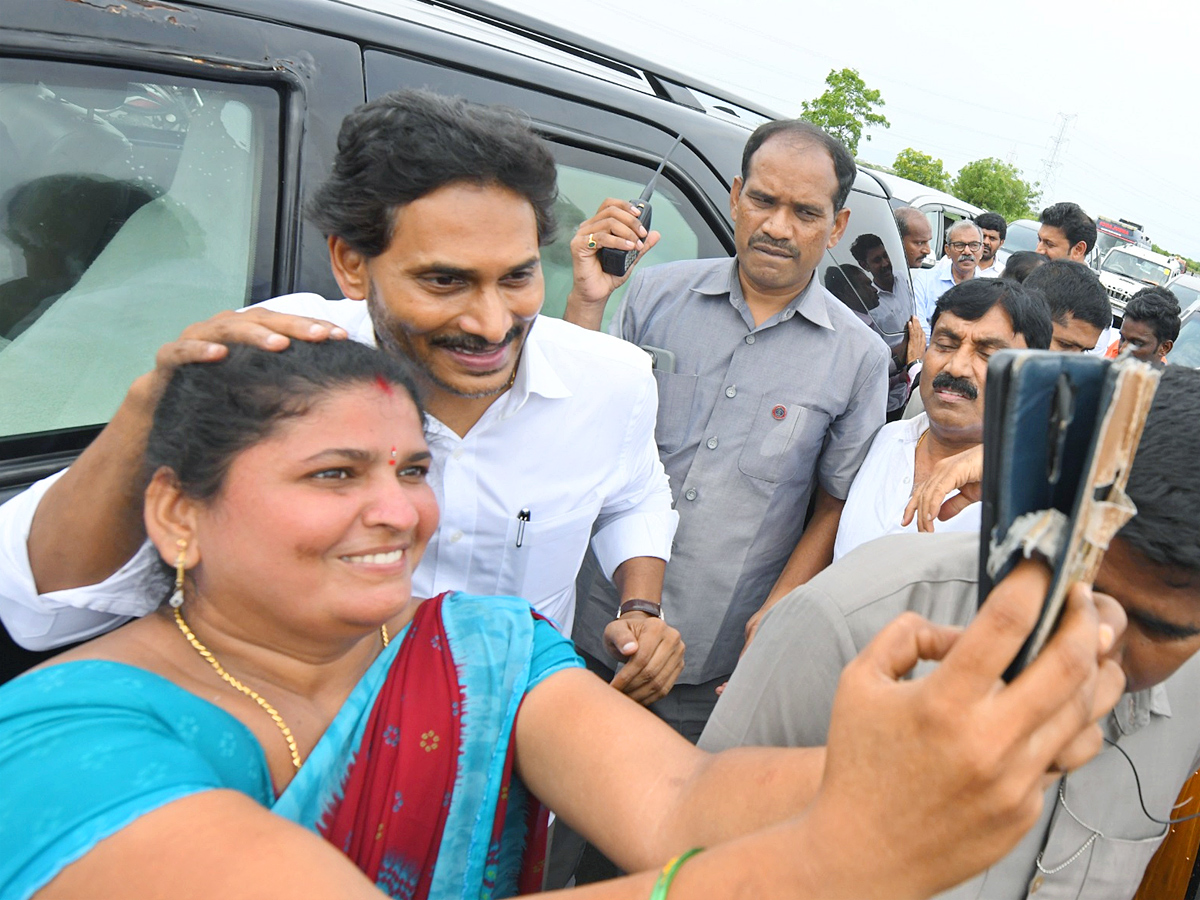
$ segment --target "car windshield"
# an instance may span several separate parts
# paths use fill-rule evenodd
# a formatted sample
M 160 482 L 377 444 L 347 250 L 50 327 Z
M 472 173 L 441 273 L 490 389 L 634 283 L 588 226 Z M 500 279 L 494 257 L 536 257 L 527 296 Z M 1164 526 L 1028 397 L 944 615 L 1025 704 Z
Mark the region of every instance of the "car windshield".
M 1125 276 L 1152 285 L 1164 285 L 1169 278 L 1171 273 L 1166 267 L 1151 260 L 1147 260 L 1119 249 L 1114 249 L 1104 260 L 1101 266 L 1101 271 Z
M 1022 251 L 1035 251 L 1038 243 L 1038 228 L 1025 224 L 1015 222 L 1008 225 L 1003 249 L 1011 253 Z
M 1193 313 L 1184 317 L 1180 332 L 1167 358 L 1168 362 L 1173 365 L 1184 365 L 1200 369 L 1200 314 Z
M 1200 281 L 1185 284 L 1179 281 L 1169 284 L 1169 289 L 1175 296 L 1179 303 L 1180 308 L 1187 311 L 1192 305 L 1200 301 Z
M 1096 249 L 1098 254 L 1102 257 L 1111 249 L 1118 246 L 1128 245 L 1130 242 L 1116 236 L 1102 232 L 1098 233 Z

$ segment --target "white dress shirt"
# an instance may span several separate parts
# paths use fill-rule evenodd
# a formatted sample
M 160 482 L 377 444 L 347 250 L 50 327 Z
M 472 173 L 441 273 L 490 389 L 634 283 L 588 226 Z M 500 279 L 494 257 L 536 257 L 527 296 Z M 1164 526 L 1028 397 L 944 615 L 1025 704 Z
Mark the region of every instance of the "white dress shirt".
M 427 416 L 426 435 L 434 455 L 429 479 L 439 502 L 441 521 L 412 580 L 415 596 L 432 596 L 451 588 L 478 594 L 522 596 L 569 635 L 575 607 L 574 580 L 590 540 L 606 577 L 627 559 L 644 556 L 668 559 L 677 521 L 668 481 L 653 440 L 658 395 L 647 353 L 623 341 L 547 317 L 538 317 L 527 338 L 512 388 L 498 398 L 462 439 L 434 417 Z M 163 598 L 147 592 L 148 575 L 158 556 L 148 541 L 118 572 L 97 585 L 37 595 L 25 545 L 36 506 L 57 474 L 0 506 L 0 617 L 14 639 L 32 649 L 43 649 L 92 636 L 157 607 Z M 292 294 L 260 304 L 276 311 L 325 319 L 345 328 L 352 339 L 374 344 L 374 334 L 364 301 L 330 301 L 313 294 Z
M 900 523 L 906 506 L 912 494 L 917 443 L 929 425 L 928 415 L 923 412 L 917 416 L 888 423 L 878 431 L 849 491 L 842 513 L 835 541 L 833 557 L 835 561 L 860 545 L 888 534 L 918 531 L 915 520 L 903 528 Z M 948 520 L 935 522 L 935 532 L 979 531 L 981 520 L 981 505 L 976 501 Z

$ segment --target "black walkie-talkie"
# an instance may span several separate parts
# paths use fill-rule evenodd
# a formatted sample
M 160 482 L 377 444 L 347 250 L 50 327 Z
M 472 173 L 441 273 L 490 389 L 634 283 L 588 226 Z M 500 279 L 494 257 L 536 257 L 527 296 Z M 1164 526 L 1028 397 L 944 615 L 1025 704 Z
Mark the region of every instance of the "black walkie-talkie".
M 649 234 L 651 226 L 651 207 L 649 201 L 654 191 L 658 177 L 662 172 L 669 157 L 682 140 L 681 134 L 666 153 L 638 199 L 629 202 L 640 210 L 639 222 Z M 612 248 L 600 248 L 599 259 L 602 270 L 608 274 L 621 277 L 625 275 L 638 257 L 637 249 L 623 250 Z

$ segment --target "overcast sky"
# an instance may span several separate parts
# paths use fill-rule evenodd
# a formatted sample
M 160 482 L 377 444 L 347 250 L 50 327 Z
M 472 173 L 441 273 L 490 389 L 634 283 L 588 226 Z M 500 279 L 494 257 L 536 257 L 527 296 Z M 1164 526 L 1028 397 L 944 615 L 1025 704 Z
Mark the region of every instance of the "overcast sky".
M 881 90 L 891 129 L 872 128 L 858 150 L 861 159 L 890 166 L 899 151 L 910 146 L 941 159 L 952 177 L 964 163 L 990 155 L 1015 164 L 1029 180 L 1042 180 L 1061 112 L 1072 117 L 1042 204 L 1071 199 L 1093 214 L 1139 221 L 1152 240 L 1172 251 L 1200 260 L 1200 115 L 1196 89 L 1200 82 L 1200 4 L 1185 0 L 1164 3 L 1096 2 L 1051 3 L 1026 0 L 933 7 L 882 0 L 794 3 L 789 0 L 642 0 L 629 4 L 551 0 L 498 0 L 506 5 L 584 33 L 754 99 L 786 115 L 799 115 L 801 101 L 819 96 L 830 68 L 856 68 L 869 87 Z

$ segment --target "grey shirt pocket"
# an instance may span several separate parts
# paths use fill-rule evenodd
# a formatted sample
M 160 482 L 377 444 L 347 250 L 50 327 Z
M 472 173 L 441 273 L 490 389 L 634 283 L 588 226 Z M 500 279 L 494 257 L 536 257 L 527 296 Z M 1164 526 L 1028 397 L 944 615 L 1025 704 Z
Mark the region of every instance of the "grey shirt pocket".
M 760 399 L 752 419 L 747 424 L 746 436 L 738 462 L 740 471 L 747 476 L 775 483 L 791 481 L 802 472 L 811 471 L 820 453 L 829 424 L 829 417 L 824 413 L 780 398 L 778 394 L 764 394 Z

